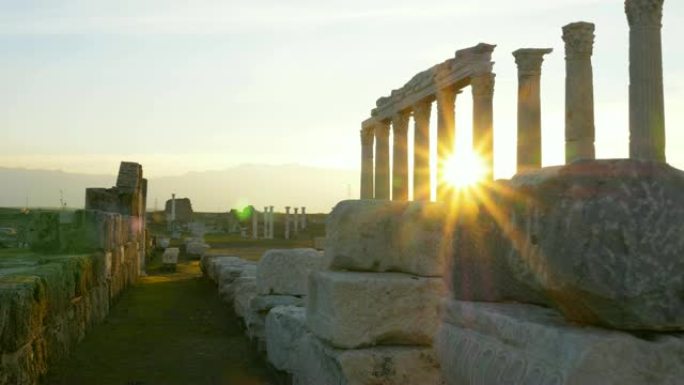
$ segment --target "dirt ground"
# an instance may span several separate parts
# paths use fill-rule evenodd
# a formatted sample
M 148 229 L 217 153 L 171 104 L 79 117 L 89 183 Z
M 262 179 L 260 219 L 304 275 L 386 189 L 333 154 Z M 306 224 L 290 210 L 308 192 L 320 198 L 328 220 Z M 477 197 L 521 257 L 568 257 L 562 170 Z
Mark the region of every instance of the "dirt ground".
M 219 300 L 215 286 L 201 275 L 197 261 L 185 261 L 180 263 L 175 273 L 163 273 L 153 262 L 148 268 L 148 274 L 119 298 L 106 321 L 94 327 L 80 344 L 74 348 L 70 356 L 52 366 L 44 382 L 48 385 L 263 385 L 275 383 L 262 357 L 258 356 L 241 328 L 239 321 L 229 306 Z

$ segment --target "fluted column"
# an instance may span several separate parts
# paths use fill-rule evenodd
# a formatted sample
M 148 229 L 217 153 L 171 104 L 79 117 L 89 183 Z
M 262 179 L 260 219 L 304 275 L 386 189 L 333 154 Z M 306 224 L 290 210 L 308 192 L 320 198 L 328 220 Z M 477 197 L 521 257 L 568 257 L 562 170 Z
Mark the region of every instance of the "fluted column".
M 373 128 L 363 128 L 360 132 L 362 150 L 361 153 L 361 178 L 360 199 L 373 199 L 374 193 L 374 184 L 373 186 L 374 178 L 373 171 L 374 165 L 373 154 L 374 132 Z
M 594 32 L 594 24 L 585 22 L 578 22 L 563 26 L 563 39 L 565 43 L 566 65 L 566 116 L 565 120 L 566 154 L 566 164 L 581 159 L 595 159 L 595 153 L 594 143 L 595 137 L 593 87 L 593 73 L 591 58 L 593 52 Z
M 662 23 L 662 14 L 663 0 L 625 0 L 625 8 L 630 28 L 630 78 L 629 95 L 630 158 L 660 161 L 665 163 L 665 131 L 661 33 Z
M 408 164 L 408 137 L 407 137 L 410 114 L 408 111 L 397 113 L 392 119 L 393 141 L 393 157 L 392 180 L 392 200 L 404 201 L 408 200 L 409 183 Z
M 285 231 L 284 236 L 285 234 L 285 239 L 289 239 L 290 235 L 290 206 L 286 206 L 285 209 L 286 210 L 285 215 Z
M 493 98 L 495 79 L 495 74 L 491 73 L 487 73 L 472 78 L 471 83 L 473 102 L 473 143 L 486 168 L 487 173 L 484 177 L 485 180 L 493 180 Z
M 429 126 L 431 111 L 431 101 L 426 100 L 416 104 L 413 108 L 414 116 L 414 161 L 413 198 L 417 201 L 421 200 L 425 201 L 430 200 L 430 158 Z
M 541 68 L 544 55 L 551 53 L 553 49 L 520 49 L 513 52 L 518 69 L 517 147 L 517 172 L 541 168 L 542 154 L 541 131 L 541 107 L 540 88 Z
M 390 184 L 389 178 L 390 174 L 389 151 L 389 134 L 390 130 L 389 123 L 385 122 L 381 122 L 375 125 L 375 199 L 386 200 L 390 199 L 390 192 L 389 188 Z
M 455 104 L 457 92 L 454 88 L 449 87 L 438 91 L 437 96 L 438 125 L 437 130 L 437 200 L 440 201 L 447 196 L 449 189 L 444 177 L 444 170 L 447 159 L 453 154 L 454 150 L 455 126 Z

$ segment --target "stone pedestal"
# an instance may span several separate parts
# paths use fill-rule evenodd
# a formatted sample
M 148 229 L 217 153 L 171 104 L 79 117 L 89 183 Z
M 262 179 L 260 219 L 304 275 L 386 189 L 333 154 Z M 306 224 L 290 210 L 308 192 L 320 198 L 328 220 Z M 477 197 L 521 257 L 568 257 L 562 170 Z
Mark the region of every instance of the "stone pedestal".
M 363 128 L 360 132 L 362 149 L 361 154 L 361 183 L 360 181 L 361 188 L 360 195 L 361 199 L 372 199 L 374 195 L 373 170 L 374 165 L 373 158 L 373 151 L 374 133 L 372 129 L 368 128 Z
M 409 181 L 408 168 L 408 139 L 407 135 L 410 115 L 409 112 L 403 112 L 394 116 L 392 120 L 393 140 L 393 158 L 392 181 L 392 200 L 404 201 L 408 200 Z
M 390 199 L 390 194 L 389 187 L 390 183 L 389 178 L 390 174 L 389 151 L 389 135 L 390 129 L 388 123 L 383 122 L 377 124 L 375 128 L 376 151 L 375 152 L 375 199 L 386 200 Z
M 665 162 L 665 131 L 661 28 L 663 0 L 625 0 L 625 8 L 630 28 L 630 75 L 629 98 L 630 114 L 629 118 L 630 134 L 630 158 Z
M 437 201 L 443 201 L 448 198 L 450 187 L 445 180 L 444 175 L 445 164 L 449 157 L 453 155 L 454 150 L 455 130 L 455 104 L 457 92 L 454 88 L 446 88 L 440 90 L 437 94 L 437 108 L 438 116 L 437 139 Z
M 541 67 L 544 55 L 551 53 L 553 49 L 520 49 L 513 52 L 518 68 L 518 105 L 517 134 L 517 172 L 521 172 L 540 168 L 542 157 L 541 126 L 541 108 L 540 87 Z
M 414 130 L 414 160 L 413 199 L 417 201 L 425 201 L 430 200 L 430 151 L 429 128 L 431 109 L 431 101 L 425 100 L 414 105 L 413 109 L 415 129 Z
M 473 103 L 473 141 L 474 149 L 481 158 L 486 169 L 485 180 L 493 180 L 493 98 L 495 79 L 495 74 L 491 73 L 481 75 L 477 76 L 471 79 Z
M 595 159 L 595 149 L 594 145 L 595 137 L 593 87 L 593 73 L 591 58 L 593 52 L 594 32 L 594 24 L 585 22 L 578 22 L 563 26 L 563 39 L 565 43 L 566 65 L 566 116 L 565 120 L 566 154 L 566 163 L 571 163 L 577 160 L 586 159 Z

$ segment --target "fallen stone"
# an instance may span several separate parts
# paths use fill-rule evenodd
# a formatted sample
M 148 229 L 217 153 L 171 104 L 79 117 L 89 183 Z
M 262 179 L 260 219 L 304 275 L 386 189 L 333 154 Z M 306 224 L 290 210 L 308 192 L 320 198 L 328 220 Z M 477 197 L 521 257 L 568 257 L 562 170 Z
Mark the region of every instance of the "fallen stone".
M 162 256 L 162 263 L 166 265 L 175 265 L 178 263 L 179 249 L 177 248 L 166 248 Z
M 303 295 L 307 294 L 308 277 L 311 272 L 321 270 L 324 266 L 324 262 L 323 257 L 320 252 L 314 249 L 281 249 L 277 250 L 269 250 L 262 257 L 257 268 L 257 285 L 259 294 Z
M 309 328 L 315 335 L 340 348 L 354 348 L 377 345 L 430 345 L 439 321 L 439 307 L 440 297 L 445 295 L 444 285 L 441 278 L 426 278 L 397 273 L 366 273 L 322 271 L 310 274 L 309 293 L 307 300 L 307 320 Z
M 344 385 L 405 385 L 422 384 L 438 385 L 443 384 L 437 359 L 432 349 L 428 347 L 386 346 L 361 349 L 342 350 L 333 348 L 309 333 L 301 342 L 301 347 L 297 350 L 296 367 L 293 373 L 294 384 L 303 385 L 339 384 Z
M 250 264 L 245 264 L 240 276 L 245 277 L 256 278 L 257 274 L 257 268 L 258 270 L 257 264 L 253 263 L 248 263 Z
M 217 282 L 219 277 L 218 274 L 221 266 L 228 264 L 232 264 L 241 263 L 242 260 L 238 257 L 234 256 L 208 256 L 204 255 L 201 259 L 200 265 L 203 266 L 203 271 L 207 277 L 211 279 L 212 281 Z
M 443 205 L 438 203 L 362 200 L 340 202 L 328 217 L 326 229 L 325 254 L 330 261 L 331 270 L 375 271 L 380 272 L 391 271 L 431 277 L 444 275 L 445 269 L 444 261 L 450 250 L 450 242 L 444 231 L 448 211 Z
M 303 339 L 310 334 L 306 325 L 306 308 L 297 306 L 278 306 L 271 309 L 266 316 L 265 325 L 265 335 L 268 360 L 276 369 L 290 373 L 294 373 L 298 366 L 298 362 L 302 359 L 300 351 Z
M 202 241 L 200 242 L 193 241 L 186 244 L 186 253 L 188 256 L 201 258 L 206 252 L 210 247 L 210 246 Z
M 219 266 L 218 281 L 219 295 L 222 299 L 224 301 L 232 304 L 234 297 L 234 280 L 240 277 L 246 266 L 246 262 L 242 260 L 239 260 L 232 263 L 224 263 Z
M 684 336 L 673 334 L 644 333 L 639 337 L 623 332 L 591 327 L 582 327 L 568 323 L 557 311 L 532 305 L 479 303 L 452 301 L 445 301 L 444 320 L 435 338 L 435 349 L 441 363 L 444 378 L 449 385 L 550 384 L 559 385 L 641 385 L 680 384 L 684 375 Z
M 159 237 L 161 238 L 157 238 L 156 244 L 158 248 L 164 249 L 168 248 L 170 245 L 170 238 L 166 237 Z
M 265 326 L 266 318 L 270 310 L 277 306 L 303 306 L 303 299 L 291 296 L 272 296 L 274 295 L 265 296 L 257 295 L 252 297 L 249 303 L 249 307 L 244 316 L 244 322 L 246 329 L 246 333 L 248 337 L 256 342 L 259 350 L 264 352 L 266 351 Z
M 257 295 L 256 286 L 256 278 L 252 277 L 238 277 L 234 282 L 234 311 L 239 317 L 244 318 L 248 311 L 251 299 Z
M 462 215 L 455 234 L 451 284 L 455 299 L 488 302 L 523 302 L 555 307 L 570 321 L 616 329 L 664 331 L 684 330 L 684 281 L 681 273 L 684 269 L 684 184 L 684 173 L 663 163 L 632 160 L 598 160 L 578 162 L 562 167 L 520 175 L 488 192 L 488 204 L 482 204 L 477 215 Z

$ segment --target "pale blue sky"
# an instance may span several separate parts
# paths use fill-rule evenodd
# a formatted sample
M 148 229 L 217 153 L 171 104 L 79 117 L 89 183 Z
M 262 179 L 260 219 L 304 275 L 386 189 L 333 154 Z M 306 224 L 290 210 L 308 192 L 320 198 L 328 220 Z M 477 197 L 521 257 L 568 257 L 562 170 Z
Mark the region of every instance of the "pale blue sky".
M 564 66 L 561 26 L 581 19 L 597 23 L 594 62 L 598 157 L 627 157 L 628 30 L 622 1 L 604 0 L 464 0 L 368 0 L 208 1 L 152 0 L 116 1 L 0 0 L 0 166 L 60 169 L 79 172 L 112 173 L 121 159 L 141 161 L 150 176 L 174 175 L 193 170 L 219 169 L 243 163 L 285 164 L 296 163 L 326 167 L 357 168 L 360 152 L 358 129 L 377 99 L 404 84 L 416 73 L 453 56 L 455 50 L 484 42 L 496 44 L 495 144 L 497 176 L 504 177 L 513 173 L 517 76 L 511 52 L 520 47 L 553 47 L 555 51 L 545 61 L 542 80 L 545 165 L 558 164 L 563 160 Z M 663 35 L 669 162 L 684 169 L 684 110 L 684 55 L 680 47 L 684 29 L 684 1 L 666 1 Z M 470 119 L 468 95 L 456 109 L 462 126 Z

